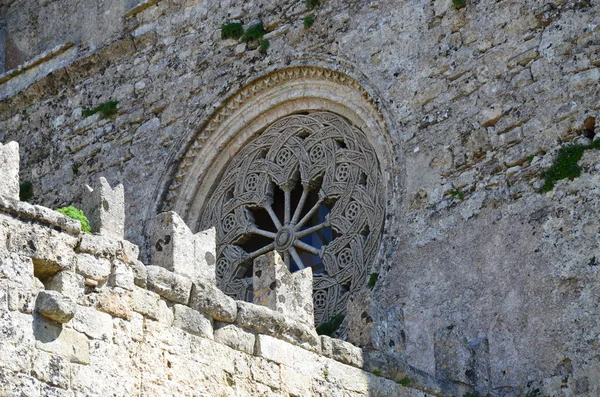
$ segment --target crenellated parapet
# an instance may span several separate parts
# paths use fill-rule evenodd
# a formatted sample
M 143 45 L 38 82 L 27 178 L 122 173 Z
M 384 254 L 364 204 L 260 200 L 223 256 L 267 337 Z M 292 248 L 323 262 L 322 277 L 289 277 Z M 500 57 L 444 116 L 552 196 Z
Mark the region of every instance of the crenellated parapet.
M 257 371 L 278 373 L 270 387 L 277 391 L 306 396 L 321 390 L 328 396 L 335 390 L 344 390 L 350 395 L 362 396 L 378 390 L 383 395 L 408 396 L 411 389 L 422 390 L 432 395 L 461 395 L 471 390 L 469 385 L 442 380 L 411 367 L 399 357 L 385 352 L 357 347 L 348 342 L 317 334 L 314 324 L 311 267 L 291 274 L 277 252 L 268 253 L 254 259 L 252 281 L 254 293 L 252 303 L 236 300 L 224 294 L 217 286 L 215 265 L 216 249 L 214 228 L 194 234 L 175 212 L 160 213 L 154 221 L 151 234 L 152 262 L 147 266 L 138 260 L 139 248 L 124 239 L 124 197 L 122 184 L 112 188 L 105 178 L 99 178 L 92 187 L 87 187 L 82 206 L 90 218 L 93 234 L 82 233 L 79 222 L 47 208 L 18 201 L 18 145 L 9 143 L 0 147 L 2 173 L 11 176 L 0 181 L 0 312 L 8 327 L 25 335 L 21 340 L 0 335 L 2 362 L 11 362 L 11 375 L 32 374 L 30 382 L 38 388 L 56 387 L 87 395 L 102 395 L 103 384 L 96 383 L 97 391 L 82 391 L 83 367 L 95 373 L 92 382 L 110 382 L 109 362 L 123 363 L 123 377 L 130 372 L 145 377 L 153 370 L 127 363 L 130 357 L 141 357 L 142 367 L 153 360 L 149 358 L 175 354 L 189 363 L 179 365 L 179 371 L 189 371 L 199 362 L 211 362 L 211 368 L 199 369 L 180 385 L 193 384 L 195 388 L 206 387 L 206 378 L 237 377 L 250 391 L 240 395 L 256 395 Z M 233 382 L 218 381 L 210 383 L 224 394 L 232 395 Z M 56 361 L 54 378 L 41 370 L 38 363 Z M 177 361 L 171 359 L 153 375 L 158 379 Z M 137 391 L 145 395 L 162 394 L 145 385 Z M 136 393 L 134 389 L 120 390 L 119 395 Z M 16 356 L 29 358 L 19 367 Z M 248 373 L 238 373 L 240 365 L 249 368 Z M 149 382 L 159 390 L 163 381 Z

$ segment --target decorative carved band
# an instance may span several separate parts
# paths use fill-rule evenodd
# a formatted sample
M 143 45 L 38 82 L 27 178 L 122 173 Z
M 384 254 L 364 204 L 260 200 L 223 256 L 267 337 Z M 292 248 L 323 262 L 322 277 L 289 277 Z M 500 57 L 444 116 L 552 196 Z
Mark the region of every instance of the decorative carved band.
M 284 83 L 296 80 L 321 80 L 331 82 L 350 88 L 354 91 L 360 92 L 364 101 L 370 104 L 373 109 L 378 109 L 373 99 L 357 80 L 343 73 L 319 67 L 307 66 L 299 66 L 275 71 L 256 80 L 243 88 L 235 94 L 222 106 L 214 113 L 203 130 L 198 132 L 189 146 L 188 150 L 180 161 L 175 176 L 169 187 L 164 208 L 173 208 L 174 203 L 180 192 L 181 187 L 190 169 L 197 160 L 197 155 L 221 124 L 239 109 L 243 104 L 247 103 L 260 93 Z M 383 116 L 377 111 L 377 117 L 383 121 Z

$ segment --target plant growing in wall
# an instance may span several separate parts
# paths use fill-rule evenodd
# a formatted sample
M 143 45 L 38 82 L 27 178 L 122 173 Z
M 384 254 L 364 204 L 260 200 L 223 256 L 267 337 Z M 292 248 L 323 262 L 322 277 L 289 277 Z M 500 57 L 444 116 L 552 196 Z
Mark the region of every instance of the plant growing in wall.
M 73 206 L 70 206 L 61 208 L 55 210 L 62 214 L 80 222 L 82 231 L 86 233 L 91 234 L 91 229 L 88 218 L 84 215 L 83 211 Z
M 232 23 L 223 24 L 221 27 L 221 39 L 240 39 L 244 34 L 244 29 L 242 23 L 236 22 L 230 22 Z
M 593 149 L 600 149 L 600 140 L 595 140 L 590 146 L 575 145 L 571 145 L 563 147 L 559 150 L 557 155 L 551 167 L 542 174 L 544 180 L 544 184 L 540 190 L 540 192 L 546 192 L 551 191 L 557 181 L 564 179 L 568 179 L 572 180 L 581 174 L 581 169 L 578 163 L 586 150 Z
M 461 9 L 465 7 L 466 5 L 466 0 L 452 0 L 453 6 L 456 10 Z
M 315 19 L 315 15 L 313 14 L 309 14 L 311 15 L 306 16 L 303 21 L 304 27 L 305 29 L 309 29 L 313 26 Z
M 99 105 L 92 109 L 87 108 L 83 108 L 83 117 L 89 117 L 97 113 L 100 113 L 102 118 L 107 118 L 117 113 L 117 106 L 120 101 L 109 101 Z

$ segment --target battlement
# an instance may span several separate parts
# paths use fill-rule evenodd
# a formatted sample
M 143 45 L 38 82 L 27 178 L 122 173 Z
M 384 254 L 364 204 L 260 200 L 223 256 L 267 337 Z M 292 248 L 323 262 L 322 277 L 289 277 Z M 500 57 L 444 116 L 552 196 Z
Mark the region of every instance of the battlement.
M 93 234 L 82 233 L 80 222 L 44 207 L 18 201 L 18 173 L 18 145 L 11 143 L 0 147 L 0 174 L 14 176 L 0 180 L 0 294 L 0 310 L 6 330 L 2 339 L 2 362 L 11 364 L 0 384 L 0 390 L 11 395 L 17 388 L 43 394 L 65 390 L 87 395 L 115 393 L 119 395 L 170 395 L 177 391 L 205 390 L 205 395 L 249 395 L 265 388 L 292 395 L 331 395 L 342 390 L 351 395 L 376 394 L 402 396 L 419 389 L 433 395 L 461 395 L 472 390 L 470 386 L 437 379 L 406 364 L 401 358 L 376 350 L 364 350 L 344 341 L 317 334 L 312 315 L 312 272 L 309 268 L 291 275 L 277 253 L 268 253 L 256 259 L 254 267 L 254 303 L 233 300 L 218 289 L 215 283 L 215 250 L 214 229 L 193 234 L 175 212 L 159 214 L 153 224 L 153 262 L 147 266 L 138 260 L 139 248 L 122 238 L 124 196 L 122 186 L 112 188 L 103 177 L 93 189 L 87 187 L 86 206 L 90 212 Z M 184 377 L 173 382 L 174 373 Z M 121 369 L 115 373 L 113 365 Z

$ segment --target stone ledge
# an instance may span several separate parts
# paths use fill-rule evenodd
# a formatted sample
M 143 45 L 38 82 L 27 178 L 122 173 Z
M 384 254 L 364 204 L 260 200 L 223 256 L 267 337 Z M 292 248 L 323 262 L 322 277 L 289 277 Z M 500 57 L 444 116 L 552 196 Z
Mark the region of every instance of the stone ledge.
M 49 226 L 56 227 L 72 235 L 78 236 L 81 232 L 81 224 L 77 221 L 48 208 L 38 205 L 34 205 L 4 196 L 0 196 L 0 214 L 5 213 L 24 220 L 31 220 L 35 222 Z
M 0 76 L 0 84 L 1 84 L 43 63 L 58 56 L 74 46 L 74 44 L 70 42 L 57 46 L 47 51 L 20 65 L 16 68 L 10 70 L 1 75 Z

